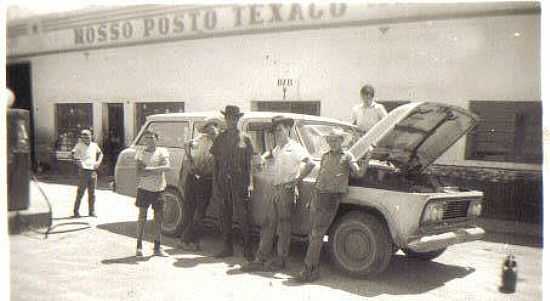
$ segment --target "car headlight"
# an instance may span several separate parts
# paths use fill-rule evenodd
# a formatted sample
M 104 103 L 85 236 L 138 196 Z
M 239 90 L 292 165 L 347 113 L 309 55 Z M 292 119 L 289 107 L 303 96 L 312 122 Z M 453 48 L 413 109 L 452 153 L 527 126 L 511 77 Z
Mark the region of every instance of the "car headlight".
M 445 204 L 440 202 L 434 202 L 428 204 L 425 209 L 424 212 L 422 220 L 423 223 L 432 223 L 441 222 L 443 219 L 444 214 Z
M 473 201 L 469 203 L 471 204 L 470 205 L 468 209 L 468 216 L 480 216 L 482 211 L 482 202 L 480 201 Z

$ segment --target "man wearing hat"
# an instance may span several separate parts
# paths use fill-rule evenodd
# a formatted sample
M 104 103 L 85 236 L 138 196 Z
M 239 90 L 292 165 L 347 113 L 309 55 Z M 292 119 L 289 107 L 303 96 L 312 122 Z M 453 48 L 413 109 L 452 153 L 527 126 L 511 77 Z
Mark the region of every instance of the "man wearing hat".
M 324 236 L 337 213 L 340 202 L 348 189 L 349 176 L 351 171 L 358 176 L 362 176 L 366 170 L 365 165 L 359 166 L 353 155 L 349 152 L 342 149 L 342 144 L 345 139 L 346 132 L 339 128 L 334 128 L 325 138 L 330 149 L 322 155 L 319 173 L 315 186 L 317 197 L 313 198 L 310 205 L 310 213 L 312 224 L 306 256 L 304 270 L 298 275 L 297 280 L 301 282 L 311 282 L 319 279 L 319 259 Z
M 91 141 L 92 139 L 92 135 L 91 131 L 86 129 L 81 131 L 80 140 L 75 146 L 72 151 L 73 158 L 79 168 L 79 181 L 76 198 L 75 200 L 73 214 L 74 217 L 80 217 L 79 211 L 81 200 L 87 188 L 88 193 L 88 208 L 89 216 L 95 217 L 95 190 L 97 183 L 97 171 L 103 159 L 103 153 L 97 144 Z
M 291 219 L 295 203 L 295 189 L 312 170 L 315 166 L 308 152 L 297 142 L 290 138 L 290 132 L 294 124 L 293 119 L 281 115 L 273 117 L 272 122 L 276 145 L 272 151 L 264 155 L 264 159 L 273 158 L 273 168 L 275 172 L 272 192 L 268 201 L 266 218 L 262 226 L 259 248 L 254 262 L 242 267 L 242 271 L 268 270 L 275 271 L 285 268 L 289 251 L 291 235 Z M 277 256 L 270 258 L 276 233 L 278 237 L 277 244 Z
M 227 128 L 218 135 L 209 151 L 214 155 L 214 180 L 216 193 L 222 201 L 220 208 L 222 229 L 224 240 L 224 249 L 215 256 L 221 258 L 233 256 L 233 247 L 232 226 L 233 214 L 237 215 L 241 237 L 243 245 L 244 255 L 249 260 L 252 256 L 249 241 L 249 230 L 248 202 L 253 186 L 251 170 L 252 162 L 251 162 L 254 152 L 250 138 L 242 134 L 237 128 L 239 120 L 243 115 L 240 111 L 239 107 L 234 105 L 227 105 L 224 111 L 220 111 L 224 116 Z
M 197 223 L 204 216 L 212 194 L 212 190 L 214 159 L 210 151 L 214 141 L 217 136 L 220 122 L 218 118 L 210 118 L 199 128 L 200 134 L 186 145 L 185 150 L 188 161 L 184 160 L 179 174 L 187 170 L 187 176 L 185 177 L 184 192 L 186 201 L 184 203 L 184 222 L 179 247 L 185 250 L 195 251 L 200 249 Z
M 381 104 L 376 102 L 374 99 L 375 90 L 374 90 L 373 86 L 367 84 L 362 87 L 360 91 L 360 95 L 362 100 L 362 104 L 357 105 L 353 107 L 352 116 L 352 124 L 359 126 L 362 130 L 367 131 L 375 125 L 379 121 L 384 118 L 387 114 L 385 107 Z

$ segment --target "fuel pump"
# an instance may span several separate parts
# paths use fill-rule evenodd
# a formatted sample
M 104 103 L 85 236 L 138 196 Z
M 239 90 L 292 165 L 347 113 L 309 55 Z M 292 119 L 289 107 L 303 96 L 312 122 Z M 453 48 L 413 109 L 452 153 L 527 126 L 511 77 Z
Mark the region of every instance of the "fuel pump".
M 30 167 L 31 163 L 30 154 L 30 140 L 29 135 L 30 115 L 29 111 L 21 109 L 15 109 L 7 108 L 7 158 L 8 164 L 7 168 L 8 196 L 8 211 L 28 209 L 30 196 L 30 182 L 31 174 Z

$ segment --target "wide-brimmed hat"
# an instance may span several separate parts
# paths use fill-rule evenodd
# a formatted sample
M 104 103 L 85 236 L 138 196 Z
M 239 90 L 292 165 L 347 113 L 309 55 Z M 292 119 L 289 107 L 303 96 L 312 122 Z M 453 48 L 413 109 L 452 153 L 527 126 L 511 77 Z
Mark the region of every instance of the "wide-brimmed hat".
M 240 117 L 245 114 L 240 112 L 240 108 L 238 106 L 234 105 L 228 105 L 225 107 L 225 111 L 220 111 L 224 116 L 228 116 L 226 115 L 233 116 L 238 116 Z
M 291 118 L 286 116 L 280 115 L 278 115 L 272 118 L 272 128 L 275 128 L 277 124 L 283 124 L 288 127 L 292 127 L 294 124 L 294 119 Z
M 345 139 L 347 135 L 345 131 L 342 129 L 338 127 L 334 127 L 336 128 L 332 128 L 325 136 L 325 139 L 335 138 L 339 138 L 343 140 Z
M 218 119 L 218 118 L 210 117 L 212 118 L 208 118 L 205 122 L 199 129 L 200 132 L 206 132 L 207 127 L 212 124 L 216 126 L 218 129 L 221 125 L 221 120 Z

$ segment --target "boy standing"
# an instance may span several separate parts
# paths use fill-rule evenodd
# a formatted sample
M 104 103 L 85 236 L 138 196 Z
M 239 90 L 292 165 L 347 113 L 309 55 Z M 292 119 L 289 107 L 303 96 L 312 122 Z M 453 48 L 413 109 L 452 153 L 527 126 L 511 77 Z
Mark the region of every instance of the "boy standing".
M 358 176 L 362 176 L 366 169 L 358 165 L 353 155 L 349 152 L 342 149 L 342 144 L 344 140 L 345 132 L 338 128 L 336 128 L 325 138 L 331 149 L 322 155 L 319 173 L 315 186 L 318 193 L 317 197 L 313 199 L 310 209 L 312 220 L 312 228 L 309 237 L 309 243 L 305 259 L 305 265 L 304 270 L 297 276 L 297 281 L 302 282 L 311 282 L 319 279 L 319 259 L 324 236 L 332 222 L 338 210 L 340 202 L 347 191 L 350 171 Z
M 162 204 L 162 194 L 166 187 L 165 171 L 170 170 L 169 153 L 167 149 L 161 147 L 157 147 L 158 141 L 158 134 L 150 131 L 145 131 L 142 138 L 145 142 L 145 148 L 139 148 L 135 155 L 138 181 L 138 190 L 135 204 L 139 209 L 139 214 L 137 228 L 137 245 L 136 256 L 140 257 L 143 256 L 142 247 L 142 243 L 144 228 L 146 222 L 148 208 L 151 204 L 154 212 L 154 256 L 166 256 L 160 247 L 163 202 Z

